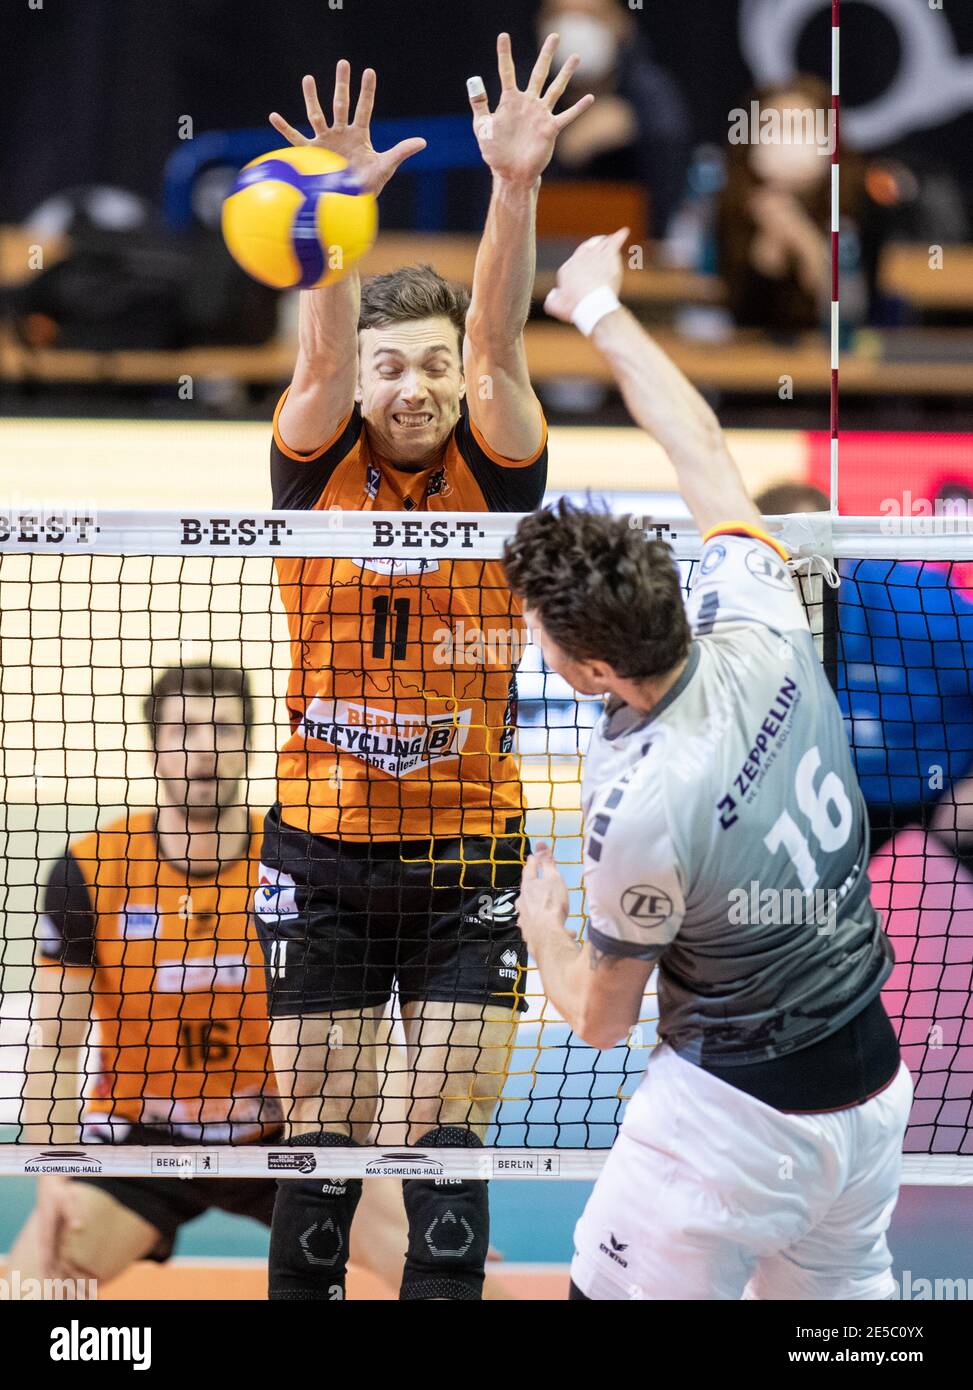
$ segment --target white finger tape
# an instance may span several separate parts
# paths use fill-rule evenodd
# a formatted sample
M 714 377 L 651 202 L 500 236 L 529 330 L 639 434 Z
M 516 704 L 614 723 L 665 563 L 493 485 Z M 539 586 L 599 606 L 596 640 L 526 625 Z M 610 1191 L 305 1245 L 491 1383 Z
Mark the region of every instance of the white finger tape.
M 486 96 L 486 89 L 483 80 L 480 76 L 473 76 L 467 80 L 467 88 L 469 99 L 476 99 Z

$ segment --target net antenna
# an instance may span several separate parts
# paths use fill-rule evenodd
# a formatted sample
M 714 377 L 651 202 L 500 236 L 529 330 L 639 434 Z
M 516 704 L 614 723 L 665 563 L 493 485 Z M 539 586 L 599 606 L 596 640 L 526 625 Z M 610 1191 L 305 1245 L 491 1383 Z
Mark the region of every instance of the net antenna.
M 831 212 L 831 261 L 832 283 L 831 327 L 830 469 L 830 507 L 833 514 L 838 514 L 840 335 L 840 62 L 841 0 L 832 0 L 832 44 L 831 151 L 832 173 Z

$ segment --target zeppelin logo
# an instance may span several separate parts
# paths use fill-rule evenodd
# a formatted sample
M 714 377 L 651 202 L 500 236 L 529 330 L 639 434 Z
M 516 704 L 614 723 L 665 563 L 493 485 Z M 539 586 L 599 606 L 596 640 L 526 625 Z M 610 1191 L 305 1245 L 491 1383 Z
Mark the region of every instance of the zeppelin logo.
M 240 548 L 251 546 L 259 539 L 268 536 L 270 546 L 281 546 L 281 536 L 291 536 L 293 532 L 284 519 L 272 517 L 257 518 L 183 517 L 180 521 L 182 528 L 181 545 L 194 546 L 206 541 L 213 545 Z

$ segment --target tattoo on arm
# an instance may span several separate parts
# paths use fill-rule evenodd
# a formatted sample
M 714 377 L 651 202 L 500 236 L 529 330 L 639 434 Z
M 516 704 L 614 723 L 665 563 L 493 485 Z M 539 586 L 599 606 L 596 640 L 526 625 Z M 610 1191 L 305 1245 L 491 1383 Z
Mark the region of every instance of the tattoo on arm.
M 613 969 L 622 958 L 600 951 L 589 940 L 588 945 L 588 959 L 589 969 L 594 972 L 603 969 Z

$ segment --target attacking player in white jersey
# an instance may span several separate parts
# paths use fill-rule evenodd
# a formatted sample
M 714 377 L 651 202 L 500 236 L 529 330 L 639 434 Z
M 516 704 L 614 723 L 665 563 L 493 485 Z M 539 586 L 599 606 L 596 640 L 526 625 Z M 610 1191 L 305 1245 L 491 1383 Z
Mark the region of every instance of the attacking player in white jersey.
M 505 553 L 506 572 L 548 664 L 582 694 L 607 694 L 606 708 L 593 734 L 583 785 L 588 928 L 583 946 L 565 929 L 568 893 L 546 846 L 529 859 L 518 904 L 520 924 L 551 1000 L 582 1039 L 598 1049 L 616 1045 L 636 1022 L 649 976 L 657 966 L 660 1039 L 575 1234 L 572 1297 L 591 1299 L 884 1299 L 895 1293 L 886 1234 L 900 1184 L 901 1149 L 913 1088 L 879 994 L 892 969 L 892 950 L 869 898 L 867 818 L 838 707 L 819 660 L 783 550 L 765 531 L 710 408 L 617 300 L 626 231 L 585 243 L 561 269 L 546 308 L 585 331 L 609 362 L 633 416 L 666 449 L 705 543 L 687 607 L 670 549 L 624 517 L 581 511 L 563 502 L 523 520 Z

